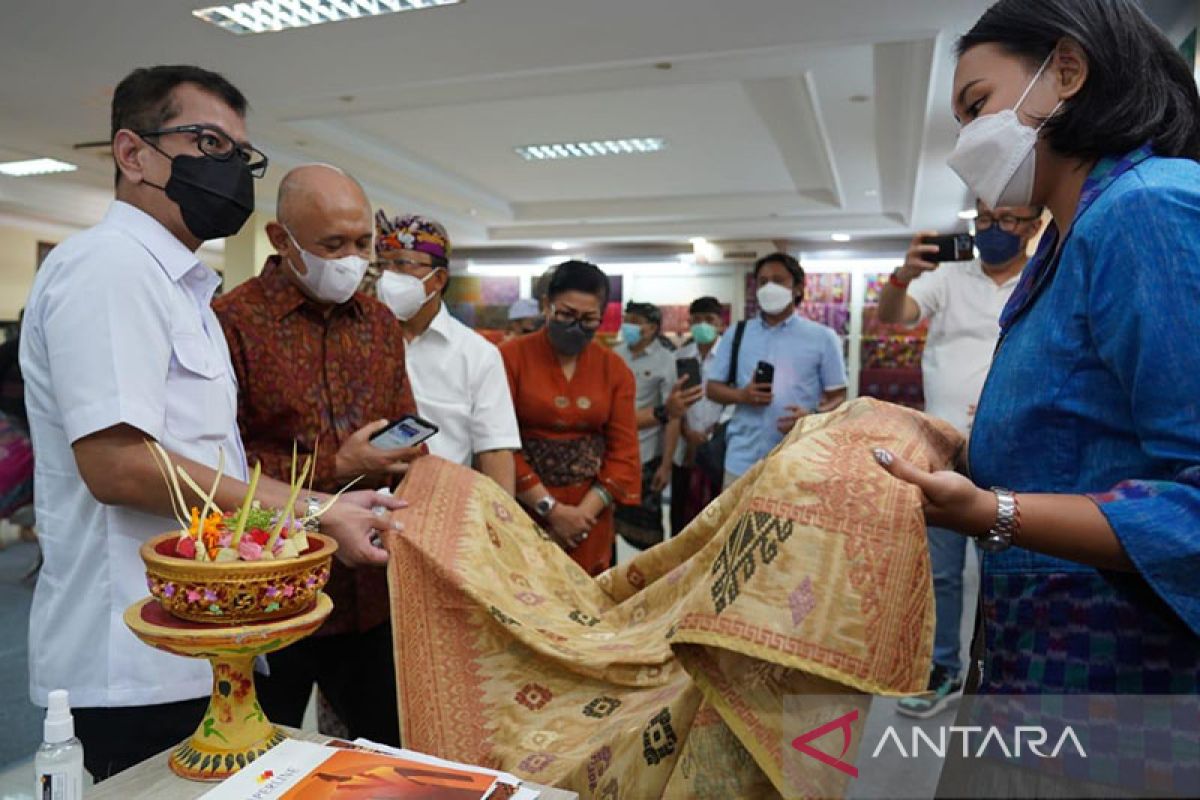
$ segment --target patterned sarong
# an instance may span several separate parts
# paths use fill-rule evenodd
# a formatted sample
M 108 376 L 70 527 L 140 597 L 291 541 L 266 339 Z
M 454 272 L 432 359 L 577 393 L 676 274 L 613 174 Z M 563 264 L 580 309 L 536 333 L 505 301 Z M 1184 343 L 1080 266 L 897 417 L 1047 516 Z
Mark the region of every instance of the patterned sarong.
M 871 448 L 883 446 L 925 468 L 944 468 L 962 442 L 949 427 L 921 414 L 873 400 L 858 400 L 830 414 L 804 418 L 774 452 L 710 505 L 682 534 L 593 579 L 576 566 L 498 486 L 468 469 L 429 457 L 415 463 L 399 494 L 413 506 L 396 514 L 407 529 L 387 537 L 400 710 L 404 744 L 419 751 L 508 771 L 591 797 L 764 798 L 786 793 L 782 751 L 787 733 L 782 699 L 789 694 L 875 693 L 908 694 L 925 690 L 931 654 L 934 614 L 925 531 L 917 490 L 885 473 L 872 459 Z

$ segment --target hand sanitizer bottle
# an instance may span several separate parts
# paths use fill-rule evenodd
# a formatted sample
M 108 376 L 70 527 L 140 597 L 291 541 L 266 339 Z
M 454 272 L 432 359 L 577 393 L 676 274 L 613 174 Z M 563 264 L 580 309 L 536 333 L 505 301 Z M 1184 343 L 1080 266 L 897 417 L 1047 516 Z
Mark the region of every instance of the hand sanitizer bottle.
M 83 786 L 83 747 L 79 739 L 75 737 L 73 718 L 66 689 L 50 691 L 46 717 L 44 723 L 44 739 L 35 756 L 36 784 L 34 794 L 35 800 L 82 800 Z

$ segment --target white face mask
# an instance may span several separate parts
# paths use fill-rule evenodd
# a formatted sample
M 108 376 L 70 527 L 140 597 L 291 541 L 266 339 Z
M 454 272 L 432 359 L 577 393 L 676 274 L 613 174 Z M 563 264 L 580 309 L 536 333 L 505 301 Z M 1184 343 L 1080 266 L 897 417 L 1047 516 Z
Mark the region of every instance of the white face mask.
M 420 279 L 410 275 L 388 271 L 382 273 L 377 284 L 378 299 L 389 307 L 399 320 L 406 322 L 413 318 L 437 293 L 432 292 L 427 294 L 425 290 L 425 282 L 436 273 L 436 269 Z
M 1043 63 L 1013 108 L 979 117 L 968 124 L 961 130 L 954 150 L 947 160 L 948 165 L 984 204 L 990 208 L 1031 205 L 1036 168 L 1036 143 L 1045 121 L 1035 129 L 1023 124 L 1016 113 L 1050 62 L 1052 52 Z M 1062 105 L 1061 100 L 1049 116 L 1054 115 Z
M 782 312 L 794 303 L 794 296 L 792 290 L 775 283 L 767 283 L 757 289 L 756 296 L 759 307 L 768 314 L 774 315 Z
M 284 226 L 293 244 L 300 254 L 307 272 L 303 275 L 290 263 L 294 273 L 311 295 L 320 302 L 335 304 L 344 303 L 352 297 L 362 280 L 368 265 L 367 259 L 353 255 L 335 259 L 326 259 L 315 255 L 301 248 L 292 233 Z

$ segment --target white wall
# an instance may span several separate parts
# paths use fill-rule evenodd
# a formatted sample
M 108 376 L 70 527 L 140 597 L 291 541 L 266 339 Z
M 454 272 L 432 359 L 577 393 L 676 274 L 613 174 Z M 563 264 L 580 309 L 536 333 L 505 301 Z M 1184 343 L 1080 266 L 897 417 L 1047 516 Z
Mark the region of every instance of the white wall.
M 57 244 L 80 229 L 18 217 L 0 216 L 0 321 L 11 321 L 16 319 L 27 298 L 35 273 L 38 241 L 44 241 Z
M 25 304 L 35 276 L 37 261 L 37 246 L 39 241 L 58 244 L 83 228 L 44 221 L 31 217 L 0 214 L 0 321 L 14 321 Z M 216 242 L 206 245 L 197 253 L 203 262 L 214 269 L 222 270 L 224 266 L 223 242 Z

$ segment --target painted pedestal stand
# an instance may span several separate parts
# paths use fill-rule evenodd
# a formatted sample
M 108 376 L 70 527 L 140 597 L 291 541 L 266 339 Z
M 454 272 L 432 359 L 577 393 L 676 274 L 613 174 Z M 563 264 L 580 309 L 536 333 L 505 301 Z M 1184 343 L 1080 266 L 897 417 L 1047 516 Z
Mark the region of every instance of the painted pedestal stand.
M 217 781 L 225 779 L 286 738 L 286 734 L 267 719 L 257 700 L 253 674 L 254 657 L 279 650 L 314 632 L 331 612 L 333 604 L 326 594 L 320 593 L 314 606 L 306 612 L 280 620 L 226 625 L 189 622 L 169 615 L 154 598 L 147 598 L 129 607 L 124 614 L 124 622 L 143 642 L 158 649 L 180 656 L 209 659 L 212 667 L 213 687 L 208 709 L 192 737 L 178 746 L 170 755 L 169 766 L 178 775 L 196 781 Z

